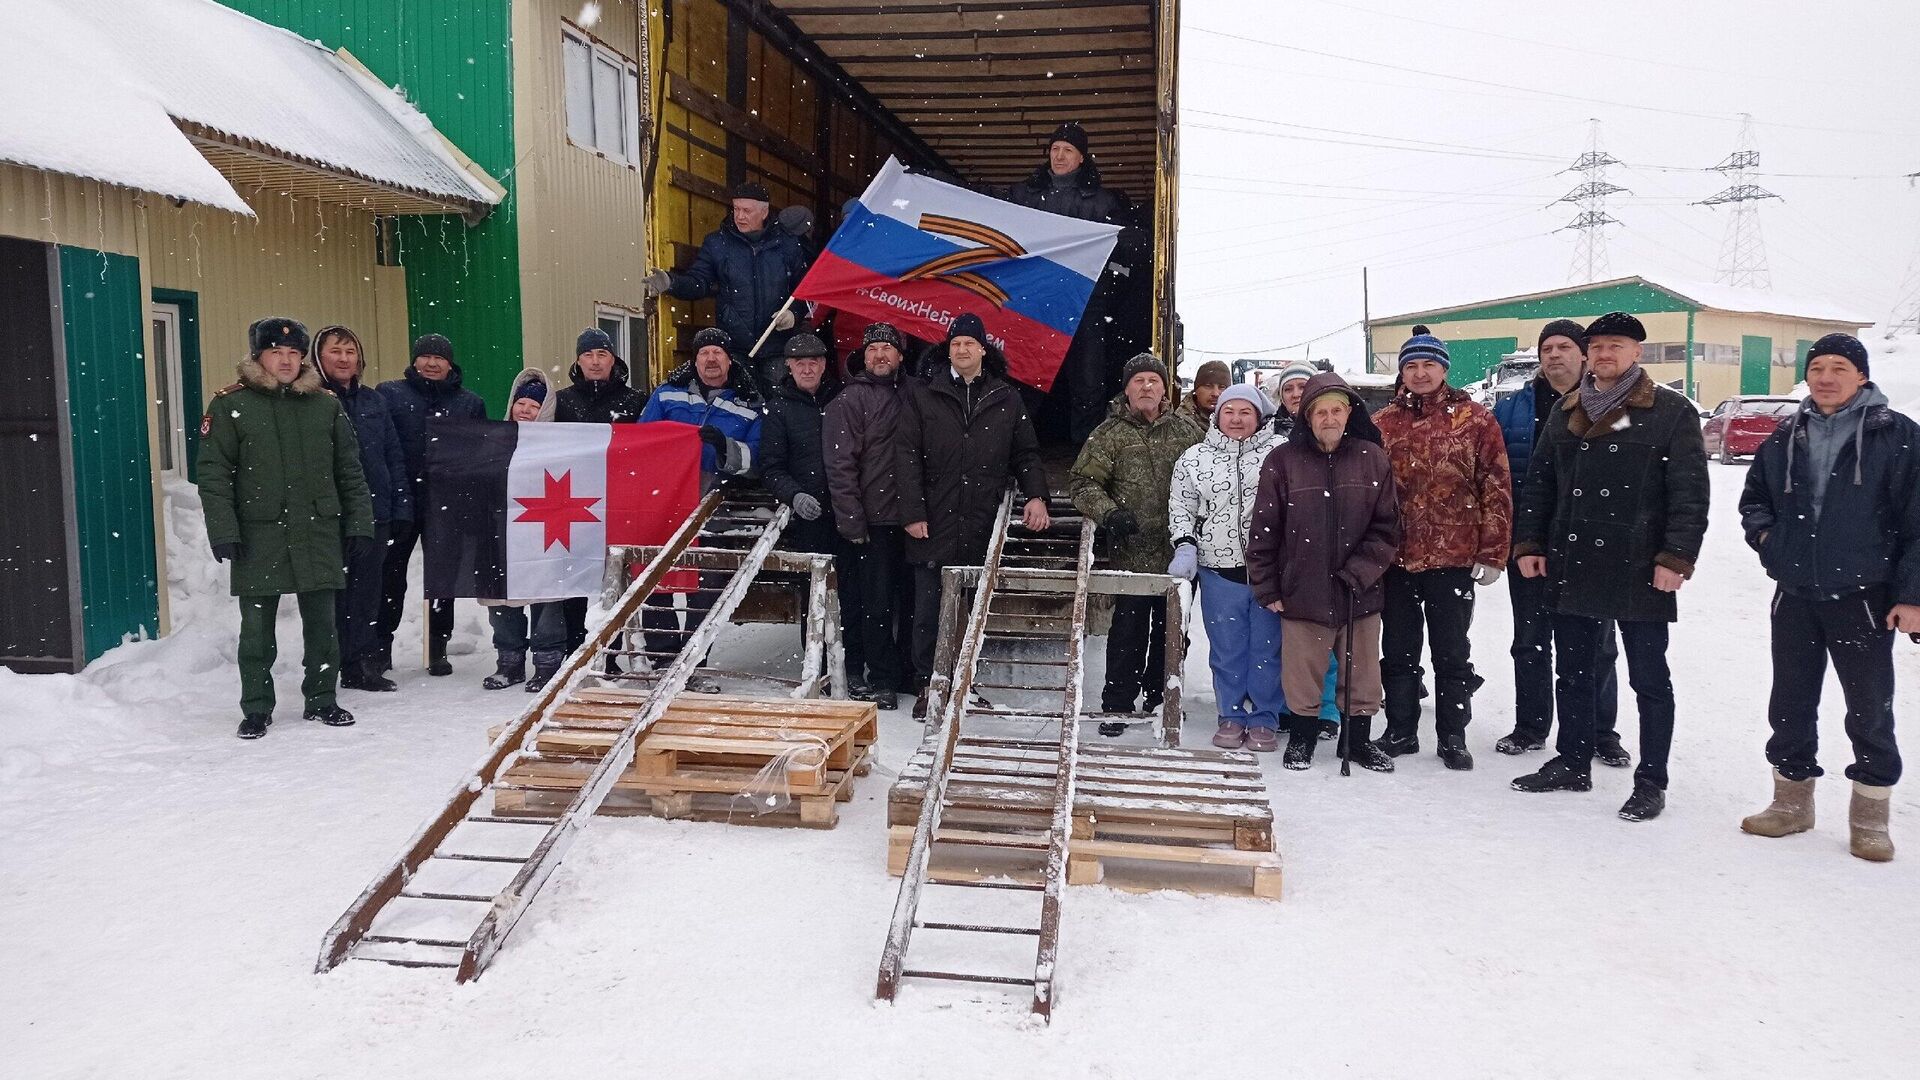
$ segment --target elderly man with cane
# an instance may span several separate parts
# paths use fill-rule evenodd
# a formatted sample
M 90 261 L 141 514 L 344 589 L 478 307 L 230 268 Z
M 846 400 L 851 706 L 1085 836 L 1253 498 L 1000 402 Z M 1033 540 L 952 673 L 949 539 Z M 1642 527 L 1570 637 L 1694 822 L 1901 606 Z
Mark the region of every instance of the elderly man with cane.
M 1386 570 L 1394 561 L 1402 533 L 1390 461 L 1362 401 L 1337 373 L 1326 372 L 1309 379 L 1302 395 L 1302 420 L 1263 465 L 1246 554 L 1248 574 L 1257 602 L 1282 617 L 1281 678 L 1289 713 L 1290 746 L 1310 746 L 1319 735 L 1318 711 L 1332 647 L 1338 642 L 1342 649 L 1339 679 L 1344 716 L 1340 739 L 1344 773 L 1349 760 L 1374 771 L 1393 772 L 1393 760 L 1370 741 L 1371 723 L 1383 700 L 1379 645 Z

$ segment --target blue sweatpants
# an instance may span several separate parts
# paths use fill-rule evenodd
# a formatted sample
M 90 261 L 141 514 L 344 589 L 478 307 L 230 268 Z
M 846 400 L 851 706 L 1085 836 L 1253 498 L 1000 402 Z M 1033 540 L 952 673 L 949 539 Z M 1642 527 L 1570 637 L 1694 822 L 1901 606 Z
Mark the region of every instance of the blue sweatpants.
M 1286 701 L 1280 685 L 1280 656 L 1281 618 L 1255 601 L 1251 586 L 1233 581 L 1209 569 L 1201 568 L 1198 577 L 1203 622 L 1209 638 L 1209 656 L 1220 719 L 1254 727 L 1277 729 L 1280 714 L 1286 711 Z

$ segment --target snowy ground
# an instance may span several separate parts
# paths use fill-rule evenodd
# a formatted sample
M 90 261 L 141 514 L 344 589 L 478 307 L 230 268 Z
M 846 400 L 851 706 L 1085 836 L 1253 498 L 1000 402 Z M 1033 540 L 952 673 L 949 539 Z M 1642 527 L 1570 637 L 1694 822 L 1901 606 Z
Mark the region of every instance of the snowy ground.
M 177 634 L 121 648 L 80 677 L 0 675 L 0 919 L 14 934 L 0 954 L 0 1036 L 6 1077 L 200 1077 L 995 1076 L 1832 1077 L 1909 1077 L 1920 1048 L 1920 802 L 1911 783 L 1894 797 L 1899 862 L 1873 866 L 1846 855 L 1844 753 L 1834 710 L 1817 831 L 1775 842 L 1740 835 L 1736 821 L 1765 802 L 1766 582 L 1738 535 L 1734 503 L 1743 470 L 1714 465 L 1715 517 L 1701 572 L 1684 592 L 1674 651 L 1681 706 L 1668 813 L 1644 826 L 1614 818 L 1630 776 L 1601 768 L 1591 795 L 1524 796 L 1506 788 L 1524 765 L 1491 750 L 1511 721 L 1505 586 L 1485 592 L 1473 639 L 1486 682 L 1470 737 L 1478 771 L 1449 775 L 1430 754 L 1402 760 L 1397 774 L 1341 777 L 1324 760 L 1306 774 L 1269 769 L 1288 881 L 1282 903 L 1073 888 L 1065 908 L 1063 993 L 1051 1029 L 1025 1025 L 1022 998 L 910 985 L 894 1008 L 872 1004 L 873 978 L 897 884 L 884 873 L 885 786 L 921 732 L 903 716 L 885 717 L 880 763 L 831 833 L 626 819 L 593 824 L 482 980 L 456 987 L 442 974 L 354 964 L 326 976 L 311 973 L 320 935 L 482 752 L 485 728 L 524 707 L 524 694 L 481 692 L 482 656 L 456 656 L 457 676 L 430 680 L 409 663 L 398 695 L 344 694 L 363 722 L 338 731 L 300 722 L 293 659 L 282 654 L 280 723 L 257 744 L 234 739 L 233 615 L 212 567 L 193 558 L 174 568 Z M 1189 743 L 1201 744 L 1213 726 L 1202 639 L 1189 659 Z M 1920 649 L 1899 643 L 1902 719 L 1920 705 Z M 175 552 L 203 550 L 195 513 L 172 520 Z M 793 644 L 767 629 L 732 643 L 771 654 Z M 462 604 L 461 645 L 478 645 L 479 615 Z

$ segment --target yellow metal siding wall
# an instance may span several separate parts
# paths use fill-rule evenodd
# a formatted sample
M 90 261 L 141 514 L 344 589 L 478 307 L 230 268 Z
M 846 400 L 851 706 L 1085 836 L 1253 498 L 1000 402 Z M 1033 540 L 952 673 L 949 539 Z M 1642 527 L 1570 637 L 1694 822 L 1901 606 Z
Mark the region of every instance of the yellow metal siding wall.
M 97 250 L 138 255 L 139 210 L 142 203 L 167 204 L 162 196 L 145 195 L 93 181 L 0 163 L 0 234 L 37 241 L 82 246 Z
M 529 365 L 538 364 L 559 376 L 571 365 L 573 341 L 580 330 L 594 324 L 595 304 L 608 304 L 638 313 L 642 307 L 641 281 L 647 269 L 642 172 L 572 144 L 567 136 L 562 18 L 577 19 L 581 6 L 569 0 L 522 0 L 514 5 L 513 40 L 521 288 L 524 354 Z M 584 30 L 612 49 L 639 64 L 639 5 L 632 0 L 603 0 L 599 21 Z
M 1775 350 L 1784 349 L 1793 354 L 1799 340 L 1815 341 L 1829 333 L 1840 332 L 1858 334 L 1862 328 L 1858 324 L 1825 322 L 1763 315 L 1749 315 L 1704 311 L 1696 317 L 1695 341 L 1740 347 L 1744 336 L 1764 336 L 1771 339 Z M 1709 397 L 1706 379 L 1701 382 L 1701 401 L 1710 408 L 1726 397 L 1739 394 L 1739 368 L 1737 364 L 1725 369 L 1732 373 L 1725 378 L 1723 392 L 1719 379 L 1713 385 L 1718 395 Z M 1771 367 L 1769 393 L 1782 395 L 1790 393 L 1800 379 L 1797 358 L 1793 367 Z
M 299 319 L 313 331 L 333 322 L 352 327 L 367 347 L 369 382 L 398 377 L 409 363 L 410 341 L 392 334 L 398 302 L 397 325 L 404 326 L 404 291 L 391 299 L 384 320 L 375 275 L 376 252 L 374 218 L 364 213 L 305 199 L 287 199 L 257 191 L 241 191 L 258 216 L 252 219 L 197 206 L 150 208 L 147 276 L 151 286 L 195 292 L 199 300 L 203 389 L 209 401 L 213 391 L 234 381 L 236 363 L 244 357 L 248 324 L 271 314 Z

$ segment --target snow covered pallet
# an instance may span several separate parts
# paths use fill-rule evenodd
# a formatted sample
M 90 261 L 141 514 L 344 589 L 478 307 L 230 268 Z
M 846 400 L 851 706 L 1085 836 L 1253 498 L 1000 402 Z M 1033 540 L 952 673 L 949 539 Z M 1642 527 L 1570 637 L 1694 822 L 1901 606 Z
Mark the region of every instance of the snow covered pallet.
M 1258 758 L 1249 752 L 1144 748 L 1086 744 L 1079 748 L 1068 862 L 1068 884 L 1105 884 L 1136 892 L 1170 888 L 1195 892 L 1228 892 L 1278 900 L 1281 892 L 1282 858 L 1274 849 L 1271 807 Z M 1039 826 L 1051 812 L 1058 757 L 1053 742 L 962 737 L 950 765 L 942 820 L 950 835 L 981 838 Z M 889 873 L 902 873 L 926 789 L 934 749 L 923 746 L 904 768 L 889 794 Z M 1032 878 L 1035 861 L 997 852 L 983 859 L 980 848 L 967 849 L 966 858 L 935 859 L 935 879 Z M 1107 879 L 1108 859 L 1126 863 Z
M 877 707 L 867 702 L 738 697 L 685 693 L 635 742 L 633 758 L 597 812 L 604 815 L 652 814 L 659 817 L 831 828 L 837 823 L 837 803 L 851 800 L 853 779 L 871 772 L 870 751 L 877 739 Z M 542 732 L 537 743 L 542 760 L 514 766 L 495 788 L 496 814 L 552 814 L 564 808 L 615 739 L 626 718 L 644 705 L 647 695 L 619 688 L 576 691 L 554 714 L 561 726 Z

